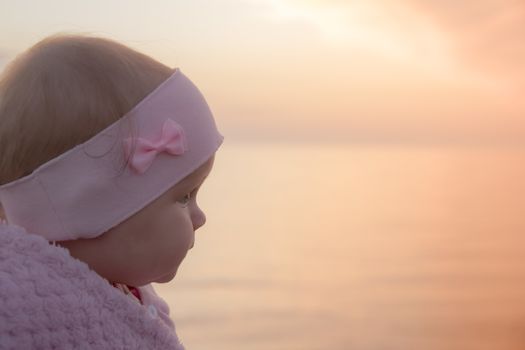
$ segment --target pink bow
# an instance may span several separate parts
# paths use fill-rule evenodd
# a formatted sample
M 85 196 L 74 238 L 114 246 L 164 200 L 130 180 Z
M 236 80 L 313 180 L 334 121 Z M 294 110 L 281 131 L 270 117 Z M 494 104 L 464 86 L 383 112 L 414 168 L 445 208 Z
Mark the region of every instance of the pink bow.
M 128 138 L 124 140 L 124 148 L 127 158 L 130 158 L 130 166 L 137 172 L 141 174 L 147 170 L 154 160 L 158 153 L 165 152 L 174 155 L 182 155 L 187 149 L 183 129 L 178 123 L 168 118 L 163 124 L 161 137 L 156 141 L 152 141 L 142 138 L 137 138 L 135 152 L 130 156 L 132 149 L 132 139 Z

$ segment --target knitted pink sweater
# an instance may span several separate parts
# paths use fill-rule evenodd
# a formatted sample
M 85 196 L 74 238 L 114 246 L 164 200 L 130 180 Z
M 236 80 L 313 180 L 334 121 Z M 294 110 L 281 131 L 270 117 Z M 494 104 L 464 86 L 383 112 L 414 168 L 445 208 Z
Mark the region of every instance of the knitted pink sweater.
M 84 263 L 71 257 L 66 249 L 50 245 L 44 238 L 26 232 L 22 228 L 5 224 L 0 222 L 0 349 L 173 349 L 180 350 L 184 349 L 177 337 L 174 326 L 169 317 L 169 309 L 166 303 L 156 295 L 151 285 L 139 288 L 145 305 L 140 305 L 112 286 Z

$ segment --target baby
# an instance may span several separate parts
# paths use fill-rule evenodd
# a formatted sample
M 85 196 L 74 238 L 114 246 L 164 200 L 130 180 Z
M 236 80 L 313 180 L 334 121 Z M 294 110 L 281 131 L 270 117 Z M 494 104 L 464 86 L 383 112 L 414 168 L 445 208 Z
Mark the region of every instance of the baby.
M 58 35 L 43 40 L 15 59 L 4 71 L 0 82 L 0 200 L 5 221 L 0 226 L 0 349 L 42 348 L 121 349 L 184 349 L 177 337 L 167 304 L 154 292 L 151 282 L 167 282 L 173 279 L 179 266 L 194 243 L 194 233 L 207 220 L 196 199 L 199 189 L 212 169 L 215 153 L 224 139 L 217 129 L 211 112 L 201 93 L 179 69 L 172 69 L 123 45 L 107 39 L 72 35 Z

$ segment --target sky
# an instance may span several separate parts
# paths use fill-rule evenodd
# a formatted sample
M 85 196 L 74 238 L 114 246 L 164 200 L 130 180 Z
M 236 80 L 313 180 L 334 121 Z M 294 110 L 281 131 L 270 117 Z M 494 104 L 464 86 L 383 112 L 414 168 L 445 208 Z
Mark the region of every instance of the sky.
M 178 67 L 193 80 L 205 95 L 223 132 L 229 140 L 250 141 L 433 144 L 525 144 L 525 3 L 521 0 L 322 0 L 278 0 L 108 1 L 94 0 L 89 2 L 54 0 L 43 1 L 0 1 L 0 66 L 45 36 L 59 32 L 88 33 L 119 40 L 173 67 Z

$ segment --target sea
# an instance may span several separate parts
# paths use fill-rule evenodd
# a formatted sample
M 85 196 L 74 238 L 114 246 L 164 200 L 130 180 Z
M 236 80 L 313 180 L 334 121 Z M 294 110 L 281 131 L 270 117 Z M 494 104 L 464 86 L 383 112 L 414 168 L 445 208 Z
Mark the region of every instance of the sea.
M 188 350 L 420 350 L 525 350 L 525 148 L 444 146 L 253 143 L 224 143 L 217 155 L 213 171 L 199 193 L 199 202 L 207 216 L 207 224 L 196 233 L 196 241 L 173 282 L 154 285 L 157 291 L 168 303 L 180 337 Z

